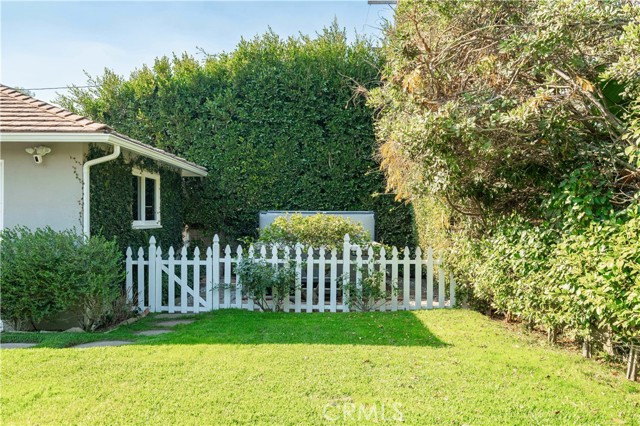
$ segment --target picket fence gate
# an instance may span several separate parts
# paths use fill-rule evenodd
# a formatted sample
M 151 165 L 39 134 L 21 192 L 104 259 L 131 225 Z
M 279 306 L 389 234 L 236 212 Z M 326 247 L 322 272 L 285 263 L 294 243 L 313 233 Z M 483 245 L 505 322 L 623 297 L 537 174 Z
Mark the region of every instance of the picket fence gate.
M 386 311 L 449 308 L 455 305 L 456 282 L 449 272 L 447 293 L 446 274 L 441 255 L 436 260 L 432 249 L 428 248 L 425 259 L 420 248 L 416 247 L 411 258 L 411 249 L 405 247 L 401 256 L 394 246 L 389 257 L 384 247 L 376 250 L 369 246 L 365 250 L 360 246 L 351 244 L 349 235 L 345 235 L 343 251 L 308 248 L 304 253 L 301 247 L 261 247 L 256 255 L 253 245 L 246 251 L 239 245 L 234 254 L 228 244 L 221 254 L 219 238 L 216 234 L 203 259 L 198 247 L 194 248 L 190 258 L 188 247 L 183 247 L 177 255 L 172 246 L 165 255 L 152 236 L 147 249 L 140 247 L 135 255 L 130 246 L 126 252 L 126 290 L 128 298 L 140 308 L 151 312 L 196 313 L 226 308 L 239 308 L 253 311 L 258 309 L 254 301 L 243 293 L 235 268 L 245 256 L 256 259 L 262 259 L 277 268 L 285 264 L 293 264 L 296 272 L 296 284 L 284 301 L 284 312 L 349 312 L 348 295 L 343 291 L 342 284 L 347 282 L 359 284 L 365 274 L 380 271 L 382 289 L 391 296 L 376 305 L 375 310 Z

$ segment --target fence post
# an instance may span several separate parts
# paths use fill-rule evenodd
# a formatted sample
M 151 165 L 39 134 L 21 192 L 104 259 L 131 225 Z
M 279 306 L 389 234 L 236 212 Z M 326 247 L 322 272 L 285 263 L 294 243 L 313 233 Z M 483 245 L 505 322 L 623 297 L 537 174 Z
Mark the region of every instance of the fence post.
M 356 283 L 356 288 L 362 291 L 363 267 L 362 249 L 360 245 L 357 245 L 356 248 L 356 279 L 355 277 Z
M 278 249 L 276 245 L 275 244 L 271 246 L 271 258 L 270 262 L 275 271 L 279 270 L 279 262 Z M 278 297 L 284 297 L 284 294 L 282 295 L 277 294 L 277 290 L 276 288 L 272 288 L 272 310 L 275 310 L 275 303 Z
M 161 288 L 161 273 L 159 277 L 160 285 L 159 286 L 156 279 L 156 255 L 157 257 L 156 241 L 155 237 L 151 236 L 149 241 L 148 260 L 148 305 L 151 312 L 157 312 L 160 305 L 157 304 L 157 294 L 162 292 L 156 289 L 160 286 Z M 141 296 L 139 293 L 138 297 L 140 301 Z M 138 266 L 144 268 L 143 264 Z M 142 299 L 144 299 L 144 294 L 142 294 Z M 141 308 L 145 308 L 142 305 Z
M 162 267 L 163 260 L 162 259 L 162 249 L 158 246 L 156 250 L 156 254 L 154 258 L 154 280 L 155 280 L 154 284 L 155 302 L 154 301 L 155 311 L 153 312 L 160 312 L 162 307 L 163 282 Z
M 348 303 L 349 299 L 349 293 L 347 289 L 346 291 L 344 285 L 348 285 L 350 281 L 351 251 L 351 247 L 350 238 L 349 234 L 345 234 L 343 248 L 343 290 L 342 294 L 343 302 L 343 311 L 348 313 L 349 309 Z
M 207 247 L 205 264 L 206 270 L 206 285 L 205 289 L 206 293 L 205 302 L 205 310 L 210 312 L 213 308 L 213 299 L 214 295 L 213 288 L 213 256 L 211 247 Z
M 211 309 L 215 310 L 219 310 L 220 298 L 220 258 L 220 249 L 219 238 L 217 234 L 213 237 L 212 258 L 212 271 L 213 275 L 212 290 L 212 300 Z
M 330 264 L 331 262 L 330 271 L 330 312 L 337 312 L 337 249 L 334 247 L 331 251 L 331 257 Z
M 439 284 L 438 300 L 439 308 L 445 308 L 445 303 L 444 299 L 445 297 L 445 274 L 443 266 L 442 252 L 441 254 L 440 252 L 438 261 L 439 279 L 438 286 Z
M 382 303 L 380 306 L 380 311 L 383 312 L 386 310 L 387 298 L 386 272 L 386 251 L 383 245 L 380 250 L 379 269 L 382 279 L 380 285 L 382 291 L 383 297 Z
M 236 268 L 236 282 L 235 291 L 236 303 L 236 307 L 240 309 L 242 308 L 243 297 L 242 290 L 242 284 Z M 243 257 L 243 251 L 241 246 L 238 246 L 236 256 L 236 266 L 239 266 L 242 261 Z M 254 299 L 249 295 L 247 295 L 247 308 L 250 312 L 254 310 Z M 254 255 L 254 249 L 253 245 L 250 245 L 249 252 L 249 258 L 253 259 Z
M 453 308 L 455 306 L 456 300 L 455 290 L 456 284 L 453 274 L 454 273 L 450 273 L 450 299 L 449 308 Z
M 397 311 L 398 299 L 398 283 L 399 279 L 398 270 L 398 263 L 399 263 L 397 247 L 394 246 L 392 250 L 392 260 L 391 284 L 392 290 L 391 311 Z
M 301 248 L 300 244 L 296 244 L 296 256 L 295 260 L 296 264 L 295 269 L 296 278 L 295 297 L 295 304 L 294 309 L 297 313 L 301 312 L 301 266 L 302 262 L 301 255 Z
M 171 246 L 168 251 L 168 267 L 169 271 L 168 278 L 168 301 L 169 313 L 175 313 L 175 252 L 173 247 Z
M 326 252 L 324 247 L 321 247 L 319 251 L 318 268 L 318 274 L 319 278 L 318 287 L 318 312 L 324 312 L 325 308 L 325 270 Z
M 290 306 L 290 304 L 291 288 L 289 288 L 284 298 L 283 305 L 283 311 L 285 312 L 289 312 Z M 285 264 L 289 267 L 291 266 L 289 262 L 290 262 L 290 247 L 286 246 L 284 248 L 284 256 Z
M 132 256 L 132 250 L 129 246 L 126 251 L 126 290 L 127 300 L 130 304 L 133 299 L 133 281 L 132 272 L 133 274 L 132 267 L 133 263 Z
M 193 265 L 194 269 L 193 274 L 193 280 L 194 300 L 193 306 L 195 314 L 200 312 L 200 249 L 196 246 L 193 253 Z
M 410 303 L 410 250 L 406 245 L 404 250 L 403 267 L 403 274 L 404 278 L 403 287 L 403 306 L 405 310 L 411 310 Z
M 181 302 L 180 309 L 181 313 L 187 313 L 188 302 L 187 304 L 188 298 L 187 292 L 188 280 L 187 249 L 184 245 L 181 250 L 180 259 L 180 266 L 181 289 L 181 294 L 180 298 Z
M 427 254 L 427 309 L 433 309 L 433 278 L 434 270 L 433 249 L 429 246 Z
M 231 284 L 231 249 L 229 245 L 226 245 L 225 249 L 224 268 L 224 282 L 225 286 L 224 291 L 223 308 L 230 308 L 231 292 L 230 288 Z
M 138 263 L 137 278 L 137 288 L 139 303 L 140 305 L 140 297 L 144 302 L 145 296 L 145 269 L 144 265 L 145 261 L 144 256 L 144 249 L 141 247 L 139 247 L 138 254 L 138 258 L 137 265 Z
M 418 246 L 415 250 L 415 304 L 415 309 L 422 310 L 422 261 L 423 263 L 422 254 L 422 249 Z
M 310 246 L 307 251 L 307 268 L 306 303 L 306 312 L 313 312 L 313 299 L 314 263 L 314 249 Z

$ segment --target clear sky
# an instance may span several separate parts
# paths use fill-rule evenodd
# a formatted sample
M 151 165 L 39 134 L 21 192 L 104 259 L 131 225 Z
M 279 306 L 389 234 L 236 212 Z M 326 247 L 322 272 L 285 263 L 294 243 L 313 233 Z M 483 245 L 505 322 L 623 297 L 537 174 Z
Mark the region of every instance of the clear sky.
M 278 35 L 314 34 L 336 18 L 340 27 L 346 28 L 351 37 L 356 33 L 379 37 L 382 18 L 391 19 L 393 12 L 390 6 L 368 5 L 366 0 L 347 1 L 251 1 L 128 2 L 102 1 L 66 2 L 0 1 L 0 42 L 0 82 L 9 86 L 18 86 L 30 89 L 86 84 L 85 71 L 93 76 L 102 74 L 103 68 L 109 68 L 122 75 L 126 75 L 143 64 L 150 64 L 156 56 L 186 52 L 199 56 L 198 47 L 209 53 L 231 51 L 242 37 L 249 38 L 265 32 L 270 26 Z M 56 90 L 35 90 L 36 97 L 49 102 L 56 96 Z

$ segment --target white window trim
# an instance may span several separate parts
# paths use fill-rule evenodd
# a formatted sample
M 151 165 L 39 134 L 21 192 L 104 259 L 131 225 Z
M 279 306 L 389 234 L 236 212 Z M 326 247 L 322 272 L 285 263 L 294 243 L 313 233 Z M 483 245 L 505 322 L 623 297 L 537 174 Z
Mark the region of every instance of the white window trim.
M 132 169 L 132 175 L 135 176 L 140 177 L 140 184 L 139 195 L 144 196 L 146 192 L 145 189 L 145 178 L 156 180 L 155 191 L 155 209 L 156 207 L 155 215 L 157 219 L 152 221 L 148 220 L 134 220 L 132 224 L 132 229 L 153 229 L 162 228 L 161 221 L 161 211 L 160 185 L 161 183 L 159 174 L 141 170 L 136 168 Z M 145 200 L 139 200 L 139 207 L 141 210 L 142 217 L 144 217 L 144 210 Z

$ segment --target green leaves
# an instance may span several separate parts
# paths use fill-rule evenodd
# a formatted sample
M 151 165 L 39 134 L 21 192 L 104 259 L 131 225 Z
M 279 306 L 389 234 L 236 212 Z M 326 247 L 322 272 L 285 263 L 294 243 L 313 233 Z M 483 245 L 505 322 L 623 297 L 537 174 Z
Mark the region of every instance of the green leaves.
M 330 250 L 334 248 L 341 250 L 343 246 L 345 234 L 349 234 L 351 243 L 364 246 L 371 242 L 371 237 L 364 229 L 362 225 L 347 218 L 322 214 L 303 216 L 299 214 L 278 216 L 272 224 L 261 231 L 258 241 L 267 244 L 278 244 L 292 247 L 299 243 L 305 247 L 324 248 Z
M 48 227 L 32 231 L 23 227 L 3 230 L 1 234 L 2 254 L 2 274 L 0 274 L 0 285 L 2 289 L 2 300 L 0 311 L 2 318 L 23 326 L 29 324 L 34 327 L 42 320 L 51 318 L 64 311 L 73 308 L 82 326 L 89 330 L 101 325 L 113 307 L 113 303 L 120 294 L 121 286 L 124 280 L 123 256 L 114 241 L 109 241 L 100 236 L 86 240 L 72 230 L 58 232 Z
M 376 131 L 389 187 L 397 191 L 400 197 L 411 200 L 424 195 L 448 199 L 453 207 L 468 213 L 468 220 L 479 220 L 486 225 L 488 217 L 518 212 L 536 219 L 540 213 L 539 203 L 575 170 L 589 165 L 614 190 L 624 189 L 620 195 L 625 205 L 631 201 L 627 193 L 639 190 L 637 180 L 620 183 L 619 174 L 628 174 L 637 157 L 628 145 L 636 147 L 640 112 L 639 44 L 640 8 L 636 5 L 594 1 L 567 2 L 563 1 L 461 2 L 452 0 L 437 2 L 406 2 L 397 8 L 394 26 L 388 30 L 385 48 L 387 64 L 383 72 L 384 84 L 372 92 L 369 102 L 377 111 Z M 579 221 L 597 214 L 583 209 Z
M 275 312 L 282 311 L 285 298 L 289 297 L 290 293 L 295 287 L 296 272 L 292 265 L 287 264 L 277 267 L 268 263 L 262 259 L 258 259 L 246 258 L 241 261 L 236 269 L 242 288 L 243 294 L 253 299 L 258 306 L 264 311 L 271 311 Z M 267 301 L 267 296 L 268 292 L 271 296 L 271 301 Z
M 186 222 L 202 229 L 209 234 L 223 233 L 231 240 L 256 234 L 259 210 L 374 210 L 379 220 L 377 239 L 402 246 L 413 242 L 410 208 L 393 201 L 393 197 L 372 197 L 384 191 L 385 183 L 376 158 L 372 115 L 363 98 L 354 94 L 354 89 L 361 86 L 361 93 L 379 85 L 378 70 L 382 63 L 380 53 L 367 38 L 348 42 L 344 31 L 334 24 L 314 37 L 281 38 L 271 31 L 261 36 L 241 41 L 235 51 L 198 60 L 189 56 L 162 57 L 124 79 L 108 71 L 95 80 L 102 85 L 99 89 L 78 89 L 62 101 L 65 105 L 100 120 L 133 137 L 182 156 L 208 168 L 211 176 L 204 183 L 187 185 Z

